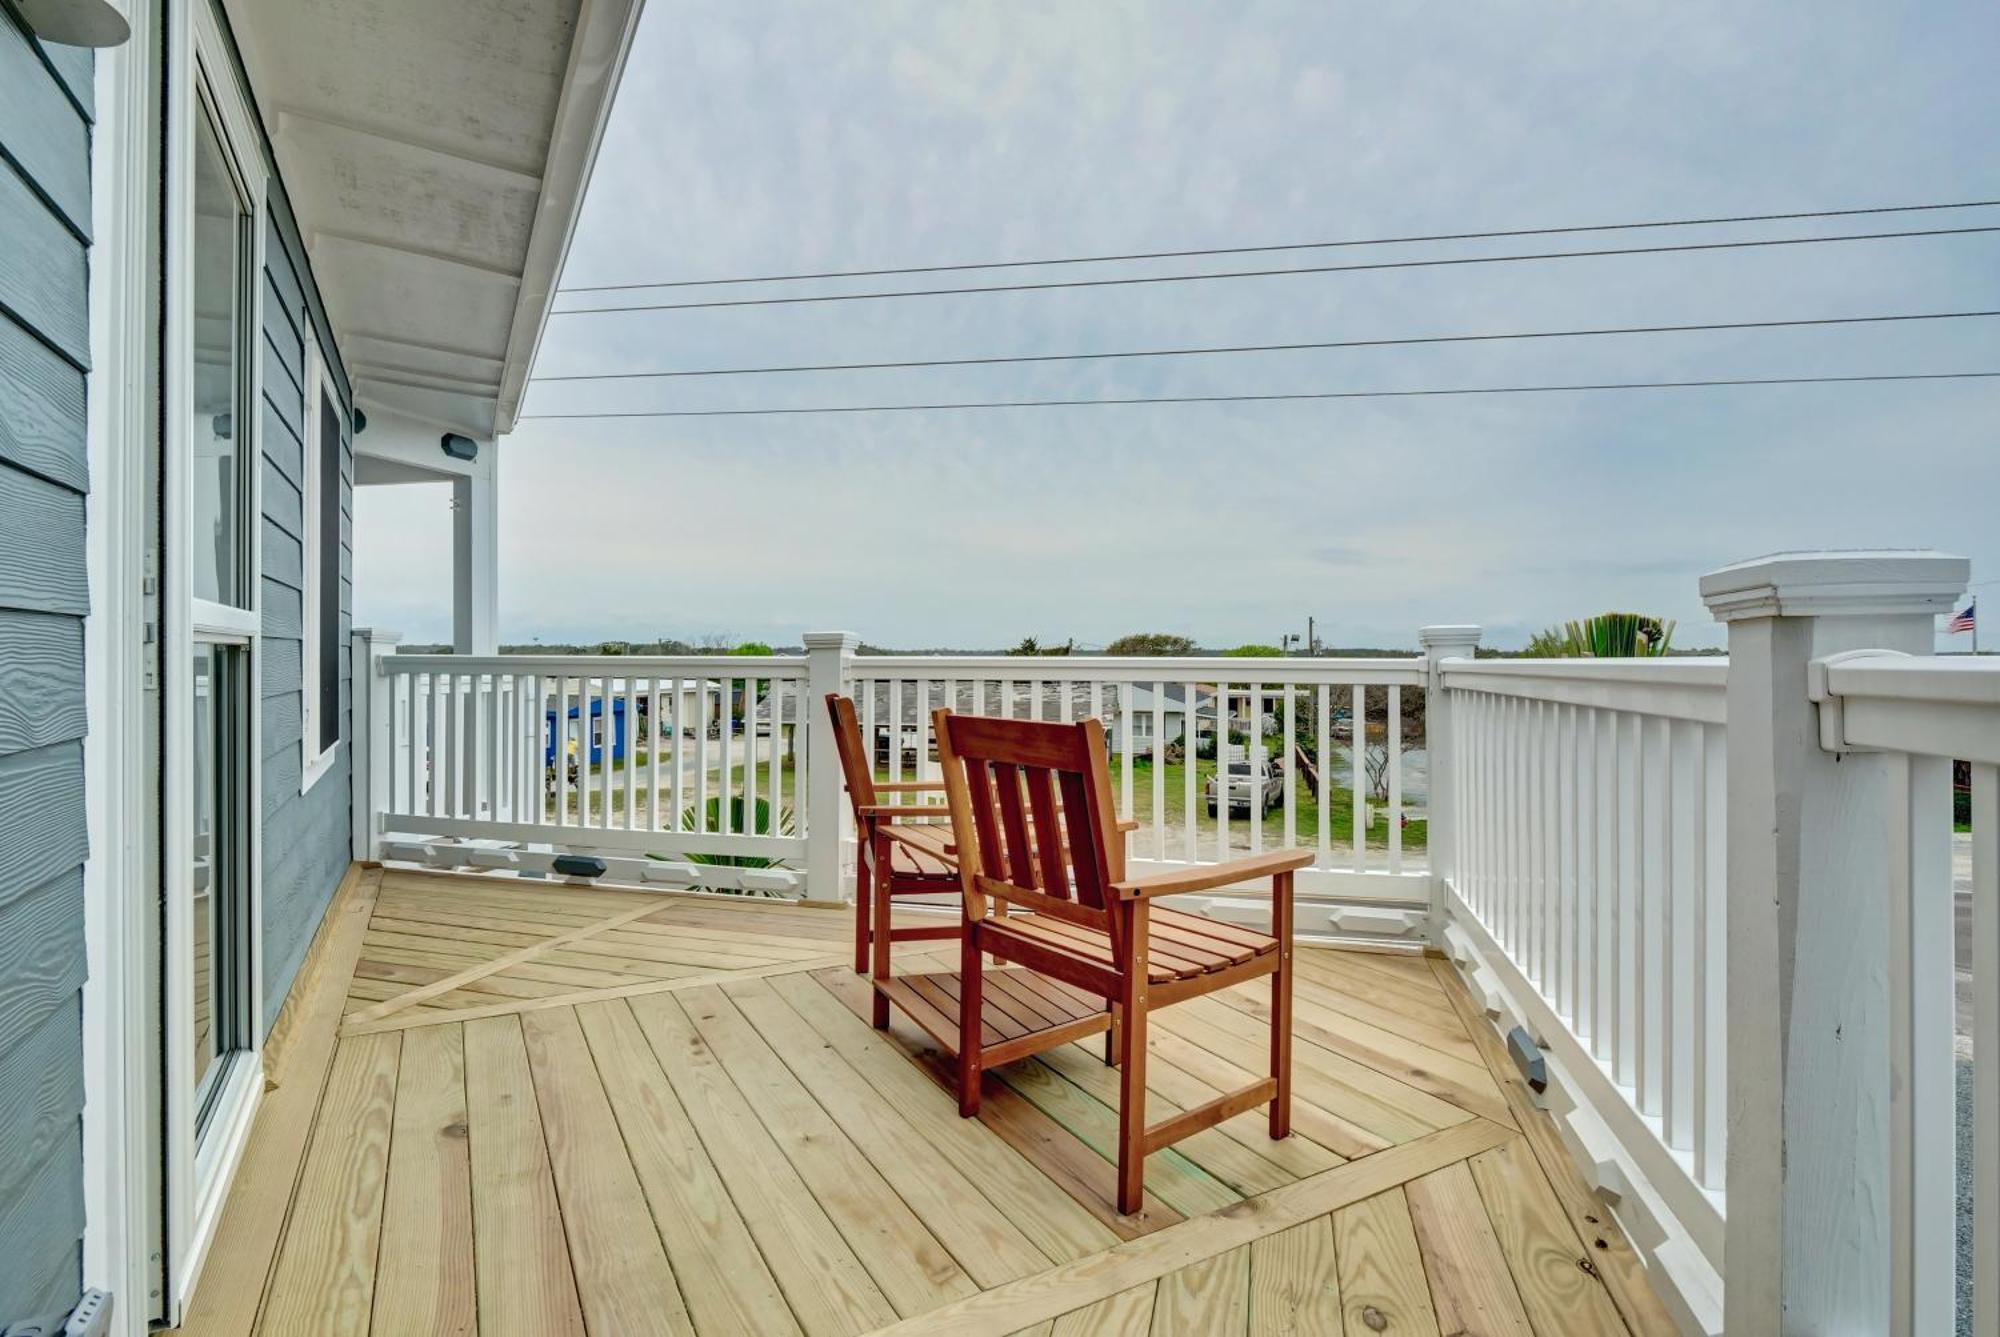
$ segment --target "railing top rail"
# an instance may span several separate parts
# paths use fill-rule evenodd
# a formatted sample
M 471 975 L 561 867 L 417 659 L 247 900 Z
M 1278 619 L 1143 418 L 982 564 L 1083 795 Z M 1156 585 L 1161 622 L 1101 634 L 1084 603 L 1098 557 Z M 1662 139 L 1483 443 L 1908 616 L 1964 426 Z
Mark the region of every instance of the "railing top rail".
M 1720 658 L 1663 660 L 1643 658 L 1502 661 L 1449 659 L 1441 664 L 1442 683 L 1449 688 L 1720 725 L 1726 721 L 1728 660 Z
M 1814 660 L 1814 672 L 1823 672 L 1826 691 L 1839 696 L 1865 696 L 1983 706 L 2000 706 L 2000 657 L 1933 657 L 1911 656 L 1889 651 L 1866 651 Z
M 1644 681 L 1721 689 L 1726 688 L 1728 658 L 1719 656 L 1711 658 L 1605 658 L 1489 660 L 1447 659 L 1441 664 L 1446 678 L 1553 678 L 1577 681 Z
M 852 660 L 851 675 L 861 679 L 999 680 L 1020 681 L 1188 682 L 1271 683 L 1318 681 L 1348 685 L 1419 685 L 1425 680 L 1425 661 L 1418 657 L 1363 657 L 1343 658 L 1192 656 L 1170 657 L 891 655 L 859 655 Z
M 809 669 L 806 656 L 732 656 L 526 655 L 473 656 L 449 654 L 396 654 L 381 658 L 387 673 L 457 672 L 462 673 L 501 673 L 605 677 L 806 677 Z
M 2000 659 L 1921 657 L 1886 651 L 1861 651 L 1815 660 L 1809 666 L 1810 694 L 1820 707 L 1821 744 L 1832 750 L 1902 751 L 1927 756 L 2000 764 Z

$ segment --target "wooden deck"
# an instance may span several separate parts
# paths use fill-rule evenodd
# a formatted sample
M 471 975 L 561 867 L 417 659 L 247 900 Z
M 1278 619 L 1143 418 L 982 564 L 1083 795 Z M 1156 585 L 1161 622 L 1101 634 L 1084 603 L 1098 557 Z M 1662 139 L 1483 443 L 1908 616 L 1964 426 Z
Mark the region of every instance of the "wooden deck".
M 927 1037 L 902 1021 L 887 1035 L 866 1025 L 867 985 L 849 970 L 851 918 L 819 909 L 428 874 L 357 869 L 329 917 L 274 1042 L 274 1075 L 185 1328 L 200 1334 L 1047 1334 L 1653 1334 L 1673 1331 L 1632 1252 L 1590 1195 L 1447 966 L 1416 958 L 1310 949 L 1299 952 L 1295 1136 L 1272 1143 L 1256 1110 L 1151 1157 L 1146 1211 L 1123 1219 L 1111 1209 L 1115 1079 L 1094 1040 L 992 1072 L 979 1119 L 960 1120 Z M 1265 986 L 1161 1010 L 1151 1060 L 1151 1118 L 1249 1081 L 1261 1058 Z M 916 942 L 896 951 L 900 969 L 954 970 L 955 956 Z

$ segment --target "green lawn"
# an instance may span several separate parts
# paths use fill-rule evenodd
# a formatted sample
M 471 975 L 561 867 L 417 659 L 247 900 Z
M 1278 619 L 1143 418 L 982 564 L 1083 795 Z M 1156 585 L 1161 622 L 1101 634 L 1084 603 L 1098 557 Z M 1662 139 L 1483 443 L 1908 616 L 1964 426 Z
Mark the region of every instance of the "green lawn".
M 1170 825 L 1167 856 L 1180 857 L 1184 847 L 1186 763 L 1161 764 L 1164 791 L 1163 820 Z M 1349 774 L 1343 766 L 1330 778 L 1334 787 L 1327 800 L 1328 840 L 1335 851 L 1351 848 L 1354 826 Z M 1142 756 L 1132 764 L 1132 814 L 1140 823 L 1135 853 L 1150 853 L 1153 806 L 1153 762 Z M 1207 813 L 1202 789 L 1217 765 L 1212 759 L 1195 761 L 1194 817 L 1200 854 L 1205 858 L 1213 858 L 1218 821 Z M 1321 805 L 1299 777 L 1294 840 L 1303 847 L 1318 846 Z M 1375 849 L 1387 849 L 1387 814 L 1378 806 L 1371 809 L 1366 845 Z M 1285 843 L 1284 813 L 1280 806 L 1263 817 L 1264 845 L 1269 848 Z M 1403 829 L 1403 849 L 1417 852 L 1427 847 L 1427 821 L 1413 818 Z M 649 811 L 647 785 L 651 770 L 644 751 L 638 755 L 634 781 L 639 809 Z M 796 773 L 788 764 L 780 772 L 780 807 L 797 811 Z M 623 814 L 625 806 L 625 765 L 612 764 L 612 813 Z M 683 778 L 683 807 L 694 804 L 693 747 Z M 1113 796 L 1122 800 L 1124 758 L 1111 758 Z M 1248 840 L 1249 819 L 1239 814 L 1231 818 L 1232 844 Z M 756 797 L 768 797 L 768 769 L 760 748 Z M 671 784 L 672 757 L 664 751 L 659 761 L 662 789 Z M 744 779 L 740 759 L 732 775 L 731 795 L 742 795 Z M 709 795 L 719 795 L 719 776 L 712 767 Z M 662 795 L 662 822 L 670 823 L 667 794 Z M 590 779 L 594 794 L 601 768 L 592 767 Z M 876 780 L 889 780 L 887 767 L 877 767 Z M 576 794 L 570 793 L 569 809 L 576 812 Z M 901 779 L 914 778 L 906 767 Z
M 1346 774 L 1336 774 L 1326 803 L 1329 844 L 1336 850 L 1352 846 L 1354 823 L 1352 798 Z M 1138 850 L 1143 853 L 1154 814 L 1154 764 L 1141 756 L 1132 767 L 1132 814 L 1140 823 Z M 1195 763 L 1194 814 L 1200 852 L 1211 858 L 1219 820 L 1208 815 L 1204 794 L 1205 783 L 1215 772 L 1216 762 L 1199 758 Z M 1163 763 L 1160 767 L 1165 822 L 1184 826 L 1187 812 L 1185 790 L 1188 769 L 1186 763 Z M 1294 842 L 1302 846 L 1317 846 L 1320 828 L 1320 804 L 1300 776 L 1297 781 Z M 1262 817 L 1265 847 L 1284 844 L 1285 816 L 1281 805 Z M 1374 848 L 1387 848 L 1387 814 L 1378 807 L 1371 810 L 1365 845 Z M 1413 818 L 1403 829 L 1403 848 L 1419 851 L 1427 847 L 1427 821 Z M 1251 819 L 1240 812 L 1229 819 L 1233 841 L 1247 838 Z M 1123 800 L 1122 758 L 1112 758 L 1113 794 Z M 1180 855 L 1179 841 L 1170 833 L 1167 852 L 1170 858 Z

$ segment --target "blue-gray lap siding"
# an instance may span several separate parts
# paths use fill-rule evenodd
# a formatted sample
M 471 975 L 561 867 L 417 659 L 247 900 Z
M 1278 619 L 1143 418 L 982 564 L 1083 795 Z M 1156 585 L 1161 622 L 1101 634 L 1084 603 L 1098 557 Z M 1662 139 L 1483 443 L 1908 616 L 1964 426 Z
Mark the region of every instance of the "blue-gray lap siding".
M 340 747 L 334 765 L 301 795 L 303 720 L 304 519 L 305 331 L 311 324 L 342 405 L 343 421 L 352 418 L 347 387 L 291 216 L 281 190 L 272 192 L 266 243 L 262 328 L 262 732 L 263 1011 L 266 1024 L 275 1018 L 351 856 L 349 757 L 351 733 L 351 666 L 346 649 L 351 629 L 352 458 L 350 432 L 343 428 L 340 563 Z
M 85 374 L 88 356 L 87 250 L 90 216 L 91 57 L 87 51 L 40 45 L 0 4 L 0 1325 L 75 1302 L 80 1285 L 83 1217 L 80 1114 L 83 1096 L 80 992 L 85 974 L 82 889 L 86 842 L 82 740 L 86 731 L 82 621 L 88 607 L 84 497 L 87 487 Z

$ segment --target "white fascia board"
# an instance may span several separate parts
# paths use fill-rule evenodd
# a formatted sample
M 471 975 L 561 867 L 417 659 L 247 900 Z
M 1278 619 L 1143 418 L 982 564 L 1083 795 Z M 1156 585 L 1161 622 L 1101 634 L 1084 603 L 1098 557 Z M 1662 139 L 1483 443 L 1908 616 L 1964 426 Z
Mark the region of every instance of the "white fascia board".
M 585 0 L 579 15 L 554 126 L 506 350 L 496 410 L 495 435 L 504 435 L 513 429 L 573 235 L 591 173 L 638 24 L 644 0 Z

